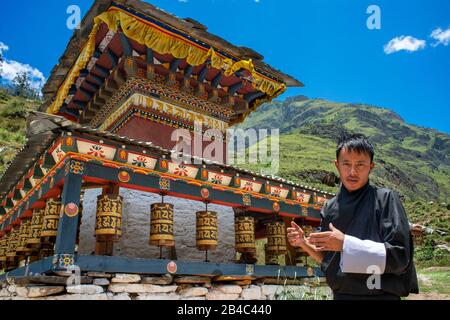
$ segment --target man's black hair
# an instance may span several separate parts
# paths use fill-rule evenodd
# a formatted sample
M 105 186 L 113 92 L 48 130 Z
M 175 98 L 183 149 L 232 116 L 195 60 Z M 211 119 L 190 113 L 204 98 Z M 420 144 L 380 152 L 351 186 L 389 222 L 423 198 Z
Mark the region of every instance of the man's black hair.
M 374 150 L 373 146 L 369 140 L 364 135 L 360 134 L 353 134 L 351 135 L 347 135 L 341 138 L 337 145 L 336 152 L 336 159 L 337 159 L 342 149 L 345 149 L 349 151 L 355 151 L 358 153 L 364 153 L 369 154 L 372 162 L 374 157 Z

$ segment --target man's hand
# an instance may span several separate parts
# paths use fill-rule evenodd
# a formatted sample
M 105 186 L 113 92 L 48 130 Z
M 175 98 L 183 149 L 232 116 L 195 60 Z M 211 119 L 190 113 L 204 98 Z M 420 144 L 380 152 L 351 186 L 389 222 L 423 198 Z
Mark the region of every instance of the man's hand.
M 307 238 L 308 242 L 316 246 L 316 250 L 321 251 L 342 251 L 343 249 L 344 239 L 345 235 L 341 231 L 337 229 L 330 222 L 329 227 L 331 231 L 315 233 L 311 233 L 308 239 Z
M 294 247 L 298 247 L 302 245 L 305 241 L 304 231 L 293 221 L 291 223 L 291 227 L 287 228 L 287 237 L 290 244 Z

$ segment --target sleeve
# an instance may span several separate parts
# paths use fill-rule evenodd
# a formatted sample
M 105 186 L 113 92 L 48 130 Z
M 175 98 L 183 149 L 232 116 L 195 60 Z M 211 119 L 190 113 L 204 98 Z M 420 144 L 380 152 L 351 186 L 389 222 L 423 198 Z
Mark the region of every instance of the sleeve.
M 371 241 L 372 240 L 362 240 L 352 236 L 345 235 L 344 239 L 343 250 L 341 255 L 340 266 L 342 272 L 347 273 L 374 274 L 383 274 L 385 270 L 386 260 L 386 249 L 383 243 Z
M 391 192 L 385 194 L 384 199 L 381 200 L 385 205 L 381 208 L 380 227 L 380 233 L 386 249 L 386 264 L 385 273 L 400 275 L 406 271 L 412 258 L 410 249 L 410 229 L 405 211 L 397 194 L 391 191 Z

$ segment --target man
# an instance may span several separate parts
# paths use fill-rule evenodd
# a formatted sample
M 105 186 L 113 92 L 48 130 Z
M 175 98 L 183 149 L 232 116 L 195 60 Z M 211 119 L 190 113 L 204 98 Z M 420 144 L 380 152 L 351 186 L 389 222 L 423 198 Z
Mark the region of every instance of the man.
M 390 299 L 399 300 L 401 296 L 418 292 L 417 278 L 413 261 L 413 245 L 408 222 L 404 209 L 397 194 L 388 189 L 375 187 L 369 184 L 369 175 L 374 167 L 373 159 L 374 155 L 373 145 L 362 135 L 354 135 L 344 139 L 337 145 L 335 165 L 340 175 L 341 185 L 338 194 L 324 205 L 321 212 L 321 232 L 311 233 L 309 237 L 305 238 L 303 231 L 294 221 L 288 230 L 288 239 L 291 245 L 301 247 L 315 260 L 320 263 L 328 284 L 333 291 L 335 300 L 350 299 Z

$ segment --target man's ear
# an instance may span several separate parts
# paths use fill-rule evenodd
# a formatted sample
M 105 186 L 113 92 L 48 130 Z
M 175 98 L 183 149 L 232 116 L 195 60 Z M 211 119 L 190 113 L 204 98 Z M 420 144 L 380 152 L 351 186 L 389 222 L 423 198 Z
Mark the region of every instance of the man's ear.
M 375 163 L 373 161 L 370 165 L 370 171 L 373 171 L 371 170 L 375 167 Z
M 334 160 L 334 165 L 335 163 L 336 168 L 338 171 L 339 172 L 338 160 Z

